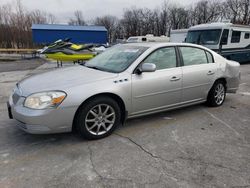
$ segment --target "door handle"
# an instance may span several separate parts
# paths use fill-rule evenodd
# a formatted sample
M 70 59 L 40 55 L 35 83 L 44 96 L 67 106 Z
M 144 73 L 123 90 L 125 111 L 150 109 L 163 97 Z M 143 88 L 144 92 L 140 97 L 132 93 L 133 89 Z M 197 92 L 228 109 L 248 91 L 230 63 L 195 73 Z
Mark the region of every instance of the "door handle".
M 172 81 L 177 81 L 181 79 L 181 78 L 174 76 L 169 80 Z
M 211 71 L 208 71 L 207 75 L 212 75 L 216 72 Z

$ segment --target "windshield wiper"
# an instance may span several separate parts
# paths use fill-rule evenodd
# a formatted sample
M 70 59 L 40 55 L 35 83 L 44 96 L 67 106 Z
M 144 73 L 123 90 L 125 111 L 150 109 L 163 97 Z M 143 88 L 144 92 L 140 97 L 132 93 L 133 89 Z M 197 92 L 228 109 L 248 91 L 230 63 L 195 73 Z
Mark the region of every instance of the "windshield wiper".
M 95 66 L 88 66 L 86 65 L 84 66 L 92 69 L 100 70 L 102 71 L 104 70 L 99 67 Z
M 97 70 L 104 71 L 105 72 L 116 73 L 116 72 L 108 69 L 102 68 L 104 67 L 91 66 L 83 65 L 86 67 Z

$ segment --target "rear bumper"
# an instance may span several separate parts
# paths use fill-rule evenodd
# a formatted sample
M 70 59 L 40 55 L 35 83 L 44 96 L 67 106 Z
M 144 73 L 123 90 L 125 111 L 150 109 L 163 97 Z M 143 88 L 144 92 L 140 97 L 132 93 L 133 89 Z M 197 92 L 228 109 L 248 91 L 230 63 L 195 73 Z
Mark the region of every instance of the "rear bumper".
M 239 87 L 240 82 L 241 78 L 240 79 L 240 75 L 239 73 L 238 77 L 227 78 L 226 80 L 227 82 L 227 93 L 236 93 Z

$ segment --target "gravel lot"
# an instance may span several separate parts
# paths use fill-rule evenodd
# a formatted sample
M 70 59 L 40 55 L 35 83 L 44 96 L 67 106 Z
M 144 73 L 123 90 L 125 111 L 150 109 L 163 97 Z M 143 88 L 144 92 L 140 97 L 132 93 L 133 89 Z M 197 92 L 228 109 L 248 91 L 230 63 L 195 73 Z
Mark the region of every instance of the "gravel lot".
M 12 65 L 0 62 L 0 187 L 86 187 L 150 187 L 160 188 L 165 187 L 188 187 L 192 188 L 201 187 L 250 187 L 250 64 L 241 65 L 242 81 L 238 94 L 228 94 L 224 106 L 217 108 L 210 108 L 203 105 L 198 105 L 127 121 L 125 125 L 117 129 L 114 134 L 107 138 L 95 141 L 86 141 L 72 133 L 51 135 L 32 135 L 24 133 L 15 126 L 18 122 L 8 119 L 6 108 L 6 103 L 9 93 L 16 82 L 26 76 L 56 67 L 56 64 L 50 63 L 44 64 L 35 59 L 24 65 L 22 61 L 10 62 Z M 42 64 L 37 70 L 31 70 Z

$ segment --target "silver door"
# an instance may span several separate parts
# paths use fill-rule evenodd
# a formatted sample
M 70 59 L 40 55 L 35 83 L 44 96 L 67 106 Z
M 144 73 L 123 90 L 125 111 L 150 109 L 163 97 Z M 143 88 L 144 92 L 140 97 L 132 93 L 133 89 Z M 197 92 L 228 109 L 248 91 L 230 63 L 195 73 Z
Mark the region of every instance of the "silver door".
M 212 85 L 214 81 L 216 72 L 217 70 L 217 64 L 212 62 L 213 60 L 212 55 L 208 52 L 207 52 L 202 49 L 190 47 L 180 47 L 180 49 L 183 59 L 184 66 L 182 67 L 183 77 L 182 101 L 183 102 L 192 102 L 206 99 L 208 92 Z
M 137 114 L 151 111 L 156 110 L 179 103 L 181 100 L 182 75 L 181 67 L 176 67 L 177 61 L 175 49 L 174 47 L 169 47 L 163 48 L 157 50 L 148 56 L 142 63 L 152 63 L 156 64 L 157 70 L 154 72 L 138 74 L 132 74 L 132 102 L 133 114 Z

